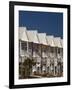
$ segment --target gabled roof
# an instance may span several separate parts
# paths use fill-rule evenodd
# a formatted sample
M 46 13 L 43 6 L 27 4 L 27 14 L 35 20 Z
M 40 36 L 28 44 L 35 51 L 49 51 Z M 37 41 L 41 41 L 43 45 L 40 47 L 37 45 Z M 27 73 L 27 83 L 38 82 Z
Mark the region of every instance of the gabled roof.
M 61 44 L 63 49 L 63 39 L 61 39 Z
M 51 35 L 50 37 L 49 34 L 46 38 L 47 40 L 47 44 L 50 46 L 55 47 L 54 41 L 54 37 Z
M 63 48 L 62 47 L 61 42 L 61 38 L 59 37 L 54 37 L 54 41 L 55 47 Z
M 38 33 L 39 44 L 42 44 L 47 45 L 46 37 L 46 33 Z
M 58 47 L 63 48 L 63 39 L 62 39 L 59 37 L 54 37 L 51 35 L 46 35 L 46 33 L 38 33 L 37 30 L 27 30 L 26 27 L 19 27 L 19 39 L 23 41 L 26 41 L 36 43 L 50 46 L 54 47 Z
M 26 27 L 19 27 L 19 39 L 23 41 L 28 41 L 28 38 L 26 32 Z
M 37 31 L 35 30 L 28 30 L 27 33 L 28 38 L 29 42 L 38 43 L 39 43 L 37 35 Z

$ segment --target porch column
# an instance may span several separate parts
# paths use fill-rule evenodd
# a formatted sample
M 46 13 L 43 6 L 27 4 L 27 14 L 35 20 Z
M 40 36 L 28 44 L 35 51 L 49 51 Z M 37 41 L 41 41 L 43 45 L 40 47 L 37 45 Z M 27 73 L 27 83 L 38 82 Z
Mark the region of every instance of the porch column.
M 42 72 L 42 66 L 43 68 L 42 63 L 42 43 L 41 46 L 41 74 Z
M 54 77 L 55 75 L 55 46 L 54 48 Z
M 33 42 L 31 42 L 32 48 L 32 53 L 30 54 L 32 54 L 31 58 L 33 59 Z M 32 69 L 31 72 L 32 74 Z
M 22 77 L 22 58 L 21 53 L 22 55 L 21 50 L 21 40 L 19 40 L 19 58 L 21 55 L 21 79 Z M 20 63 L 20 60 L 19 61 Z
M 58 73 L 58 46 L 57 48 L 57 75 Z
M 51 60 L 50 53 L 51 49 L 50 51 L 50 45 L 49 48 L 49 57 L 50 61 L 49 70 L 49 75 L 51 72 Z
M 29 44 L 27 41 L 27 53 L 28 55 Z
M 33 58 L 33 42 L 31 42 L 32 48 L 32 60 Z

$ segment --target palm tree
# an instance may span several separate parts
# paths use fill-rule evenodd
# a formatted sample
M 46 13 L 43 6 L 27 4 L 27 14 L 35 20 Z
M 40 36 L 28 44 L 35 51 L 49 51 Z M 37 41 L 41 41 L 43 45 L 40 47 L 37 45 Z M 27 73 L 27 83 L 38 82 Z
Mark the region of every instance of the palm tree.
M 25 78 L 27 78 L 31 75 L 32 71 L 32 65 L 35 65 L 34 59 L 26 58 L 28 59 L 25 59 L 24 63 L 23 61 L 24 73 Z

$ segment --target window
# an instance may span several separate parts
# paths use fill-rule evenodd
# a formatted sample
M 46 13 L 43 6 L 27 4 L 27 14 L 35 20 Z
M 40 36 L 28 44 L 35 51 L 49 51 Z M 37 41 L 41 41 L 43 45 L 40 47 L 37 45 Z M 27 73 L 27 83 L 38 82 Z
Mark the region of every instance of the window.
M 57 48 L 55 48 L 55 56 L 57 56 Z
M 47 68 L 47 72 L 49 73 L 49 65 Z
M 46 49 L 43 49 L 43 52 L 46 53 Z
M 63 49 L 61 49 L 61 55 L 63 58 Z
M 58 48 L 58 54 L 60 54 L 60 48 Z
M 21 49 L 23 50 L 27 50 L 27 42 L 23 42 L 22 40 L 21 45 Z
M 32 43 L 29 43 L 29 49 L 32 49 Z
M 28 43 L 29 47 L 28 45 L 28 51 L 31 55 L 32 53 L 32 43 Z
M 33 45 L 33 49 L 37 54 L 39 52 L 39 48 L 37 44 L 35 44 Z
M 53 47 L 50 48 L 52 54 L 54 51 Z

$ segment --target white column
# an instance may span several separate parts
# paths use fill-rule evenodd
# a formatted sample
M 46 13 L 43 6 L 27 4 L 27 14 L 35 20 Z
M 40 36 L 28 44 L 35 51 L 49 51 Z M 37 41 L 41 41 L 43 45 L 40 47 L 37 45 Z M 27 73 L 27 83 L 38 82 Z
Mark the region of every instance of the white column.
M 22 64 L 23 66 L 22 62 L 22 58 L 21 54 L 22 56 L 21 45 L 21 40 L 19 41 L 20 45 L 20 48 L 19 46 L 20 52 L 19 51 L 21 58 L 21 79 L 22 77 Z
M 49 75 L 51 72 L 51 66 L 49 66 Z M 49 47 L 49 60 L 50 58 L 51 59 L 50 56 L 50 45 Z M 50 65 L 51 64 L 51 60 L 50 61 Z
M 57 62 L 58 62 L 58 48 L 57 48 Z M 57 73 L 58 73 L 58 65 L 57 65 Z M 58 64 L 58 63 L 57 63 Z
M 19 51 L 20 55 L 22 54 L 21 51 L 21 41 L 19 41 L 20 45 L 19 44 L 20 48 L 19 46 L 20 51 L 19 49 L 20 53 Z
M 27 41 L 27 53 L 28 55 L 29 44 Z
M 54 76 L 55 74 L 55 46 L 54 48 Z

